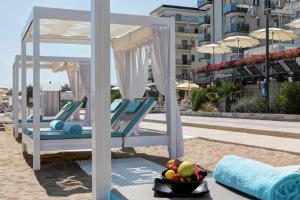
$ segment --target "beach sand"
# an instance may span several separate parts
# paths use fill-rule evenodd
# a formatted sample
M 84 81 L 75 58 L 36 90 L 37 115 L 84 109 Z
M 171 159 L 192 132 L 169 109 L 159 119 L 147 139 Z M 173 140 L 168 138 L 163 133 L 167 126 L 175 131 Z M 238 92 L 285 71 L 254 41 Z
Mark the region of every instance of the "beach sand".
M 91 177 L 85 174 L 76 163 L 77 160 L 91 159 L 91 152 L 69 153 L 63 153 L 42 155 L 42 166 L 40 171 L 34 173 L 31 167 L 32 159 L 31 155 L 23 155 L 21 152 L 21 144 L 13 138 L 11 125 L 7 125 L 5 132 L 0 132 L 0 200 L 11 200 L 20 199 L 24 200 L 41 199 L 91 199 Z M 271 164 L 275 166 L 295 165 L 300 164 L 300 155 L 286 153 L 282 152 L 256 148 L 239 145 L 227 144 L 200 139 L 189 139 L 184 141 L 185 147 L 185 159 L 198 163 L 207 169 L 212 171 L 219 159 L 228 154 L 234 154 L 254 159 Z M 120 150 L 113 151 L 112 158 L 133 157 L 142 157 L 159 164 L 164 165 L 167 160 L 167 147 L 152 147 L 150 148 L 140 148 Z

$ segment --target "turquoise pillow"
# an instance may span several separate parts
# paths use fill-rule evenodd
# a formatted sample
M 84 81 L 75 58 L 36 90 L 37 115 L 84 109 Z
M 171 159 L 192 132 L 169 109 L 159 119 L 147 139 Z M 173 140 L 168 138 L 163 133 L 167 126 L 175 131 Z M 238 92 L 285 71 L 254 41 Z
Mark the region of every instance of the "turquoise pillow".
M 139 108 L 141 107 L 142 103 L 142 101 L 136 101 L 134 102 L 130 102 L 129 106 L 128 107 L 125 112 L 128 113 L 136 113 Z
M 121 105 L 121 100 L 115 100 L 111 105 L 111 113 L 117 112 L 116 111 Z
M 68 134 L 82 134 L 82 128 L 79 124 L 69 123 L 65 123 L 63 127 L 64 132 Z
M 50 122 L 50 126 L 51 130 L 63 130 L 64 124 L 64 122 L 60 120 L 54 120 Z

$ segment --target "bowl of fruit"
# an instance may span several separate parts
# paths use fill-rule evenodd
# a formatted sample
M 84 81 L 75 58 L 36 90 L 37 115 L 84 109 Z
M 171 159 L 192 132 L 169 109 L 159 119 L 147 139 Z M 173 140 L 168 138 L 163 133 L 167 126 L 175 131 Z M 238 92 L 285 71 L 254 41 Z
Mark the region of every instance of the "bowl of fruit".
M 182 162 L 178 160 L 171 160 L 167 162 L 167 168 L 166 170 L 162 172 L 162 179 L 166 181 L 170 186 L 175 193 L 182 193 L 187 194 L 191 193 L 202 183 L 204 179 L 207 175 L 207 172 L 202 168 L 198 165 L 192 163 L 188 161 L 184 161 Z

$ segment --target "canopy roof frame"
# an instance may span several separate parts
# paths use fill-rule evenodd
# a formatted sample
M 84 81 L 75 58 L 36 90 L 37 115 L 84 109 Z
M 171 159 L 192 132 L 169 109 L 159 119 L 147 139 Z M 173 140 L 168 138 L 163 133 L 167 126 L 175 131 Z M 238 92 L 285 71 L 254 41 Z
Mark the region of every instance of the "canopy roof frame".
M 170 57 L 169 55 L 170 66 L 169 89 L 171 98 L 168 103 L 170 112 L 167 112 L 167 132 L 169 136 L 170 157 L 175 159 L 176 151 L 176 137 L 173 133 L 176 126 L 175 71 L 175 19 L 145 16 L 122 14 L 109 14 L 109 0 L 104 0 L 100 1 L 92 0 L 92 14 L 88 11 L 71 10 L 51 8 L 34 7 L 23 31 L 21 42 L 22 78 L 22 122 L 26 122 L 26 117 L 23 112 L 26 108 L 25 91 L 26 77 L 23 76 L 25 72 L 26 43 L 32 42 L 33 46 L 33 86 L 33 103 L 34 107 L 33 118 L 33 139 L 34 143 L 33 148 L 33 170 L 40 170 L 40 110 L 39 112 L 40 102 L 39 96 L 40 90 L 40 69 L 39 65 L 40 61 L 40 43 L 46 43 L 69 44 L 92 44 L 92 71 L 97 73 L 92 74 L 92 101 L 101 102 L 94 106 L 93 139 L 93 199 L 106 199 L 110 189 L 110 156 L 103 153 L 110 151 L 110 142 L 106 134 L 110 134 L 110 118 L 99 116 L 100 111 L 106 111 L 101 115 L 109 114 L 109 102 L 110 95 L 108 92 L 110 88 L 110 78 L 104 72 L 109 72 L 109 59 L 101 59 L 110 54 L 109 45 L 107 45 L 106 37 L 107 31 L 100 28 L 106 28 L 109 23 L 125 25 L 140 26 L 163 25 L 170 27 Z M 93 42 L 89 41 L 75 40 L 72 37 L 63 41 L 57 38 L 48 38 L 49 40 L 40 37 L 40 25 L 41 19 L 51 19 L 88 22 L 92 21 L 92 31 L 91 38 Z M 26 40 L 26 39 L 32 27 L 32 40 Z M 97 83 L 101 87 L 94 87 Z M 107 165 L 103 170 L 103 163 Z M 100 95 L 101 91 L 106 94 Z M 99 58 L 93 55 L 100 55 Z M 104 130 L 98 133 L 97 130 Z M 24 151 L 26 147 L 22 146 Z

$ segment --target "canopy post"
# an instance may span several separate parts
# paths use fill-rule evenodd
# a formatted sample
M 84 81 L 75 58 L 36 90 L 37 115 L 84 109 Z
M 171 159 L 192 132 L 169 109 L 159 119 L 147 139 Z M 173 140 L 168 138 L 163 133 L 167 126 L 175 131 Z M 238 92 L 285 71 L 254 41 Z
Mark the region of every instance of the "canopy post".
M 169 26 L 170 26 L 170 42 L 169 49 L 170 53 L 169 60 L 170 66 L 169 81 L 168 87 L 169 86 L 168 90 L 170 91 L 170 98 L 166 98 L 171 102 L 168 102 L 169 108 L 166 114 L 167 116 L 168 114 L 167 120 L 168 118 L 167 125 L 167 131 L 170 138 L 170 153 L 169 157 L 172 159 L 176 159 L 176 148 L 177 150 L 176 144 L 177 138 L 175 128 L 176 130 L 176 104 L 177 102 L 175 101 L 176 97 L 176 87 L 175 72 L 176 68 L 175 59 L 176 59 L 175 54 L 176 56 L 175 49 L 175 21 L 172 21 Z
M 16 139 L 18 136 L 19 131 L 18 122 L 19 122 L 18 117 L 19 109 L 18 100 L 19 82 L 19 61 L 17 61 L 13 67 L 13 111 L 14 129 L 14 135 Z
M 110 44 L 110 0 L 91 0 L 91 5 L 92 47 L 91 89 L 92 103 L 92 128 L 93 126 L 92 145 L 93 150 L 92 153 L 92 184 L 93 200 L 103 200 L 110 199 L 111 179 L 111 135 L 110 100 Z
M 26 86 L 27 82 L 26 67 L 26 42 L 22 40 L 21 45 L 21 58 L 22 68 L 21 72 L 22 78 L 21 76 L 22 92 L 22 109 L 21 107 L 22 115 L 22 130 L 24 130 L 26 128 L 27 124 L 27 90 Z
M 36 170 L 40 170 L 40 65 L 40 21 L 39 16 L 36 10 L 34 10 L 33 23 L 33 58 L 32 56 L 33 64 L 33 169 Z

